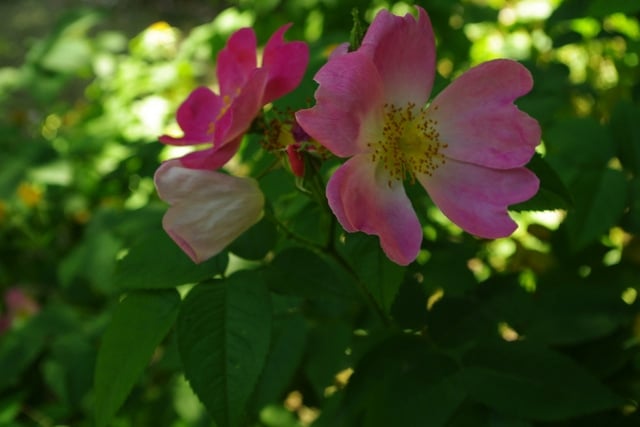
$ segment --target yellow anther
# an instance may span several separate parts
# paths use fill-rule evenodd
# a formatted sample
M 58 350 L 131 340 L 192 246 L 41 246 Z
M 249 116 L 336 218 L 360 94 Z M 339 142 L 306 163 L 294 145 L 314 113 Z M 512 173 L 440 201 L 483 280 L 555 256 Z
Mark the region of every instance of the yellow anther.
M 392 180 L 403 180 L 407 178 L 413 181 L 416 175 L 421 174 L 431 175 L 439 166 L 445 163 L 445 157 L 440 151 L 448 146 L 441 142 L 436 120 L 430 119 L 425 109 L 418 109 L 414 103 L 409 103 L 402 108 L 392 104 L 384 104 L 384 121 L 381 138 L 376 144 L 370 144 L 372 161 L 380 163 L 388 173 Z

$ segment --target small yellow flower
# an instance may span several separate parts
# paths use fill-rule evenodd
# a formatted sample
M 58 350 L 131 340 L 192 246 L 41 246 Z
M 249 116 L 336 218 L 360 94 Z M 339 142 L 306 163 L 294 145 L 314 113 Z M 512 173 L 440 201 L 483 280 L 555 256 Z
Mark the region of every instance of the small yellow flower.
M 42 199 L 43 193 L 41 189 L 29 183 L 24 182 L 19 185 L 17 190 L 17 194 L 19 198 L 26 206 L 30 207 L 34 207 L 39 204 Z

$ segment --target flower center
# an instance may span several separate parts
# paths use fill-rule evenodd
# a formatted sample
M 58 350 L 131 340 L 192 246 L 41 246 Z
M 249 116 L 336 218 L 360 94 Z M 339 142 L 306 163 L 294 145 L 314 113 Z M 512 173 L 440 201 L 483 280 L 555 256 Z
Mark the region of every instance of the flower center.
M 398 107 L 392 104 L 384 104 L 384 123 L 380 140 L 373 144 L 368 144 L 372 151 L 372 160 L 379 163 L 388 173 L 391 180 L 403 180 L 408 177 L 413 182 L 417 175 L 425 174 L 430 176 L 437 168 L 446 162 L 445 156 L 440 151 L 448 146 L 440 141 L 440 135 L 437 129 L 437 121 L 429 118 L 426 109 L 417 110 L 415 103 L 409 103 L 404 107 Z

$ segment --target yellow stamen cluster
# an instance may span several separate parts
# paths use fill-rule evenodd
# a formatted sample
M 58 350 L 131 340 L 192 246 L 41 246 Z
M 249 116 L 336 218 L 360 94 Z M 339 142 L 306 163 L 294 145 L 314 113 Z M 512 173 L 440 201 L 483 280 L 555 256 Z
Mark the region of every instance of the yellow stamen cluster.
M 367 144 L 371 150 L 372 160 L 382 166 L 388 173 L 391 180 L 397 180 L 401 181 L 408 177 L 413 183 L 416 176 L 425 174 L 430 176 L 436 169 L 445 163 L 446 159 L 441 150 L 447 148 L 447 144 L 441 142 L 436 120 L 429 118 L 426 109 L 418 109 L 414 103 L 409 103 L 402 108 L 392 104 L 384 104 L 384 123 L 381 137 L 377 142 Z

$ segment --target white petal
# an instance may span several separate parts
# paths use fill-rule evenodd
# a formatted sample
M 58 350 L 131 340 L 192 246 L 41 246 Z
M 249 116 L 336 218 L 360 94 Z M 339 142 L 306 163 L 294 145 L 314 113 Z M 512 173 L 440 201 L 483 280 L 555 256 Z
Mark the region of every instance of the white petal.
M 217 254 L 261 218 L 264 204 L 264 197 L 256 181 L 250 178 L 241 178 L 228 175 L 215 171 L 183 168 L 178 160 L 171 160 L 160 166 L 155 175 L 155 183 L 159 196 L 171 205 L 163 218 L 163 228 L 194 262 L 199 263 Z

